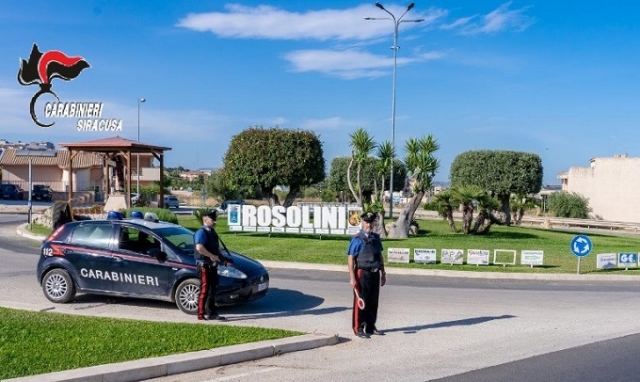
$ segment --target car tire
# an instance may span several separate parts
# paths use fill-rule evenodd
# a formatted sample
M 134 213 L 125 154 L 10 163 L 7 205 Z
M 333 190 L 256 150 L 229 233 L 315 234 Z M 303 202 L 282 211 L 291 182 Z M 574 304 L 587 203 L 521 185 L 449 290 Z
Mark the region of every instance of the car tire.
M 194 278 L 190 278 L 181 282 L 176 289 L 174 297 L 177 307 L 184 313 L 193 315 L 197 314 L 200 289 L 200 281 Z
M 63 269 L 53 269 L 45 274 L 42 280 L 42 288 L 46 298 L 52 302 L 57 303 L 66 303 L 72 300 L 75 296 L 76 291 L 75 286 L 71 277 L 67 271 Z
M 58 201 L 53 204 L 52 209 L 52 227 L 54 230 L 68 222 L 72 222 L 71 208 L 68 202 L 62 201 Z

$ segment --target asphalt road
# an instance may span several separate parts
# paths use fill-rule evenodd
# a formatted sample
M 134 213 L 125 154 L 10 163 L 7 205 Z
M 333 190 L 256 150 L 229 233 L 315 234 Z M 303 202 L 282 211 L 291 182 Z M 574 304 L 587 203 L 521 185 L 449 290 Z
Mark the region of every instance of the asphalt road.
M 290 381 L 402 381 L 637 381 L 639 373 L 637 359 L 640 328 L 640 282 L 599 282 L 503 280 L 389 275 L 389 285 L 382 289 L 379 325 L 388 335 L 365 340 L 355 338 L 350 331 L 351 295 L 346 272 L 306 271 L 291 269 L 271 269 L 271 293 L 266 298 L 242 306 L 223 308 L 222 313 L 229 318 L 229 324 L 290 329 L 339 335 L 344 339 L 337 345 L 191 373 L 155 379 L 154 382 L 235 381 L 285 382 Z M 45 299 L 34 278 L 38 244 L 11 234 L 12 224 L 0 223 L 0 305 L 26 309 L 59 311 L 77 314 L 183 322 L 194 322 L 194 317 L 185 315 L 169 303 L 81 295 L 72 304 L 56 305 Z

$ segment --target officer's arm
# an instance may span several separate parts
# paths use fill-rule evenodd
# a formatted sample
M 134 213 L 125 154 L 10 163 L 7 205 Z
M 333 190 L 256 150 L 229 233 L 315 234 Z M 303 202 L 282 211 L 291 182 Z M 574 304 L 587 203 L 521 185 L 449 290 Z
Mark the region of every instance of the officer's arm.
M 356 286 L 357 280 L 356 282 L 355 265 L 355 260 L 354 256 L 348 255 L 348 266 L 350 277 L 350 284 L 354 287 Z
M 204 245 L 200 243 L 198 243 L 197 242 L 196 247 L 197 252 L 204 256 L 209 258 L 213 261 L 218 261 L 219 259 L 219 257 L 215 255 L 208 251 Z
M 382 255 L 380 256 L 381 262 L 381 286 L 384 286 L 386 283 L 386 273 L 384 263 L 384 256 Z M 382 248 L 381 249 L 382 251 Z

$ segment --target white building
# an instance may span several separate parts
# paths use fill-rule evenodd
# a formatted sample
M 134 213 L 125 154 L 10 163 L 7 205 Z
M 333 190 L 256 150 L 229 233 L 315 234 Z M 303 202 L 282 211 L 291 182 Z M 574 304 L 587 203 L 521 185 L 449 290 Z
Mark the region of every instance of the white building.
M 640 223 L 640 158 L 631 158 L 625 154 L 607 158 L 591 158 L 589 167 L 571 167 L 568 172 L 561 173 L 557 176 L 562 182 L 562 190 L 577 193 L 587 198 L 591 209 L 590 215 L 595 218 L 604 220 Z

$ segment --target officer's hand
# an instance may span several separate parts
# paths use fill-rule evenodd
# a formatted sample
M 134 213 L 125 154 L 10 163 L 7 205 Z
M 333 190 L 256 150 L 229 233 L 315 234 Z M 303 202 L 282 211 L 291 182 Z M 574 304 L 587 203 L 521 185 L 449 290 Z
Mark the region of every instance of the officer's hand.
M 353 288 L 355 288 L 357 284 L 357 282 L 355 278 L 354 277 L 350 277 L 350 283 Z
M 381 286 L 384 286 L 386 283 L 386 272 L 383 272 L 381 276 Z

